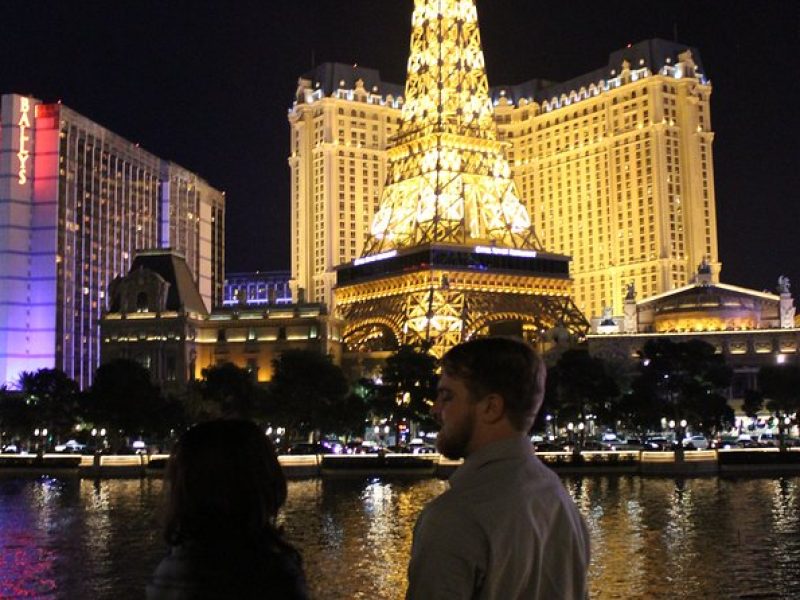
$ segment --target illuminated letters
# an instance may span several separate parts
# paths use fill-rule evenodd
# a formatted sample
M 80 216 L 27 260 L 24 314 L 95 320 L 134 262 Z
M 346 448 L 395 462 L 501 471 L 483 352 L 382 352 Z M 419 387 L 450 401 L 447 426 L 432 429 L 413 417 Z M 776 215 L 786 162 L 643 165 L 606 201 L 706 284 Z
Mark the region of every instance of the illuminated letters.
M 354 265 L 356 266 L 390 258 L 397 255 L 397 250 L 392 250 L 378 254 L 366 256 L 359 258 L 354 261 Z
M 19 150 L 17 155 L 19 160 L 18 183 L 23 186 L 28 180 L 27 173 L 27 163 L 29 156 L 28 143 L 30 139 L 28 132 L 31 126 L 30 121 L 30 98 L 22 97 L 20 101 L 20 117 L 18 122 L 19 130 Z
M 505 248 L 481 246 L 477 246 L 473 249 L 476 253 L 512 256 L 528 258 L 533 258 L 537 256 L 537 252 L 532 250 L 523 250 L 511 248 Z

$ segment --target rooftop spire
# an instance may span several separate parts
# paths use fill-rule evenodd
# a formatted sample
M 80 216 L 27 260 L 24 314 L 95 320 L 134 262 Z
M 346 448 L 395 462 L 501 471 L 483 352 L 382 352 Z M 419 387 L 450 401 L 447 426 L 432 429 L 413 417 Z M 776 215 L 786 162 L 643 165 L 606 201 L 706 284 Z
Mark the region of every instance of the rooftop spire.
M 416 0 L 412 21 L 411 47 L 408 63 L 401 135 L 431 128 L 434 132 L 469 133 L 477 137 L 496 138 L 491 101 L 474 0 Z
M 436 242 L 457 244 L 486 243 L 518 248 L 539 248 L 528 213 L 519 199 L 504 152 L 505 145 L 498 141 L 480 41 L 475 0 L 415 0 L 405 99 L 400 127 L 393 146 L 389 147 L 387 181 L 364 253 L 370 255 L 390 250 Z

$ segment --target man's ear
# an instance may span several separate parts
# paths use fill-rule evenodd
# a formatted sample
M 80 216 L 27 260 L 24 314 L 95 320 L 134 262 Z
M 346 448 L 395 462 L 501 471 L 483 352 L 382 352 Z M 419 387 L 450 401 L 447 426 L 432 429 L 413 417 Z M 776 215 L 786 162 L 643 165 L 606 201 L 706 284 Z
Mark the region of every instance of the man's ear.
M 492 393 L 484 397 L 480 413 L 480 416 L 485 423 L 495 423 L 503 418 L 505 414 L 505 403 L 503 398 L 500 394 Z

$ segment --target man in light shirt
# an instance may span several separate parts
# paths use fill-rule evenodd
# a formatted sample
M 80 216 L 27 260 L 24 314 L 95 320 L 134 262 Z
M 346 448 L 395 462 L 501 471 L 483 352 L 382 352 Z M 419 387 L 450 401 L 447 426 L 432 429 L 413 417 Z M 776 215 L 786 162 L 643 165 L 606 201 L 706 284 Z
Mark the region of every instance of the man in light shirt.
M 580 599 L 587 598 L 587 570 L 589 562 L 589 536 L 584 521 L 557 476 L 536 458 L 528 434 L 543 400 L 546 373 L 542 360 L 527 343 L 509 338 L 481 338 L 454 347 L 443 358 L 437 398 L 431 412 L 441 424 L 436 446 L 445 457 L 466 459 L 450 479 L 451 488 L 426 506 L 416 523 L 409 567 L 407 600 L 446 599 L 537 600 Z

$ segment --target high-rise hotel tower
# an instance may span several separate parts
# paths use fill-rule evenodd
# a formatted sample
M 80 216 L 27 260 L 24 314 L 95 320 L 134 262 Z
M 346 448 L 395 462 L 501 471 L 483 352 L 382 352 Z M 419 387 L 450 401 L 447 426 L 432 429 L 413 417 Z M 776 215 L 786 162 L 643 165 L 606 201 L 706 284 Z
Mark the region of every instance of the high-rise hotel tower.
M 224 195 L 193 173 L 153 155 L 63 105 L 44 103 L 27 95 L 3 94 L 0 115 L 0 384 L 15 384 L 20 372 L 57 367 L 85 387 L 90 384 L 99 360 L 99 320 L 105 307 L 108 284 L 115 276 L 127 274 L 136 250 L 170 246 L 185 257 L 208 309 L 221 302 L 224 273 Z
M 517 85 L 491 88 L 499 139 L 508 143 L 507 156 L 518 192 L 544 248 L 570 256 L 575 302 L 587 317 L 600 315 L 606 306 L 621 315 L 627 286 L 633 282 L 638 294 L 645 297 L 687 285 L 702 261 L 710 266 L 716 282 L 721 266 L 718 258 L 709 98 L 712 88 L 702 69 L 699 52 L 686 46 L 662 40 L 648 40 L 611 53 L 606 66 L 561 84 L 537 79 Z M 307 300 L 331 303 L 335 266 L 356 259 L 364 246 L 386 179 L 387 145 L 396 133 L 404 101 L 402 88 L 382 81 L 376 70 L 327 63 L 300 78 L 295 101 L 289 113 L 291 133 L 292 285 L 296 294 L 302 289 Z
M 290 166 L 291 174 L 291 285 L 295 299 L 332 304 L 335 281 L 334 266 L 347 263 L 360 256 L 366 242 L 386 178 L 386 147 L 400 125 L 403 86 L 381 82 L 378 71 L 352 66 L 326 63 L 299 79 L 294 106 L 289 113 L 291 128 Z

